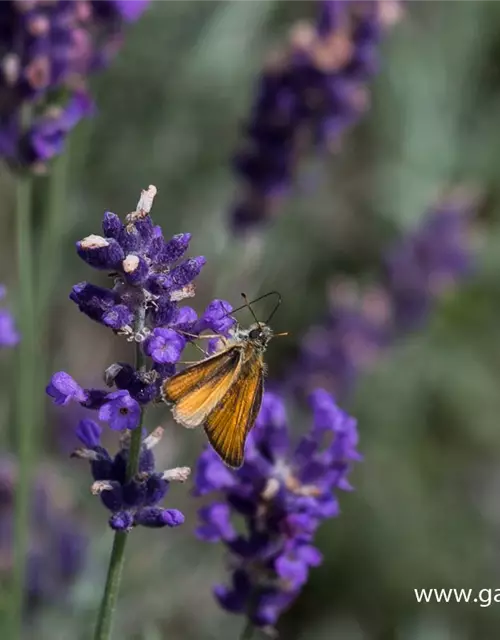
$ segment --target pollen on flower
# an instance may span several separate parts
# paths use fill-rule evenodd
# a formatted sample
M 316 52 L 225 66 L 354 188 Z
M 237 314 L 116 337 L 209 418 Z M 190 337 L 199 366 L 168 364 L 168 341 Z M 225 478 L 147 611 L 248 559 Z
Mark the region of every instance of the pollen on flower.
M 104 491 L 109 491 L 113 490 L 113 485 L 108 481 L 95 481 L 91 486 L 91 493 L 94 495 L 99 495 Z
M 98 235 L 91 234 L 80 241 L 79 245 L 83 249 L 92 249 L 103 248 L 109 246 L 109 242 L 104 238 Z
M 267 501 L 272 500 L 277 494 L 281 485 L 278 479 L 274 477 L 268 479 L 265 487 L 261 494 L 262 500 Z
M 160 426 L 155 429 L 146 437 L 144 441 L 144 445 L 147 449 L 151 449 L 159 443 L 162 438 L 164 433 L 164 429 Z
M 136 255 L 128 255 L 123 261 L 122 265 L 125 273 L 132 273 L 138 268 L 140 261 L 139 257 Z
M 189 478 L 191 471 L 190 467 L 179 467 L 168 470 L 164 472 L 162 476 L 164 480 L 171 481 L 175 481 L 183 483 Z
M 178 290 L 172 292 L 169 299 L 173 302 L 178 302 L 184 299 L 194 297 L 196 290 L 195 285 L 192 283 Z
M 141 196 L 137 205 L 136 209 L 137 213 L 141 213 L 142 215 L 149 214 L 151 210 L 153 203 L 155 197 L 157 193 L 157 188 L 153 185 L 149 185 L 148 189 L 141 192 Z

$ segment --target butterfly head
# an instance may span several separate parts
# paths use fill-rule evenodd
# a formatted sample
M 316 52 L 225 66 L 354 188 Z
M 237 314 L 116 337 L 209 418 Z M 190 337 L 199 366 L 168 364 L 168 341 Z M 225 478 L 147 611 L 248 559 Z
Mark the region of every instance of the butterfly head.
M 271 328 L 267 325 L 261 322 L 257 322 L 252 325 L 249 328 L 246 332 L 246 339 L 253 343 L 255 347 L 261 350 L 265 350 L 269 342 L 273 336 L 273 332 Z

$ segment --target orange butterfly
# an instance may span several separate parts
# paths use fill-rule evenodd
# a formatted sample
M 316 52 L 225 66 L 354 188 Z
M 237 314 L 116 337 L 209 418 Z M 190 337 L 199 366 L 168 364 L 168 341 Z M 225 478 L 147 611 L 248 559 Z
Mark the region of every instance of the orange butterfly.
M 281 296 L 276 292 L 271 292 L 252 302 L 256 302 L 270 295 L 278 295 L 278 301 L 266 323 L 258 321 L 244 294 L 245 305 L 234 311 L 248 307 L 255 320 L 249 329 L 236 328 L 229 339 L 219 336 L 199 336 L 208 338 L 219 337 L 225 344 L 221 351 L 186 368 L 165 381 L 162 386 L 162 399 L 171 405 L 174 419 L 185 427 L 194 428 L 203 425 L 211 445 L 228 467 L 239 468 L 243 462 L 246 437 L 254 424 L 261 406 L 266 369 L 263 356 L 271 337 L 288 334 L 274 334 L 267 324 L 281 303 Z

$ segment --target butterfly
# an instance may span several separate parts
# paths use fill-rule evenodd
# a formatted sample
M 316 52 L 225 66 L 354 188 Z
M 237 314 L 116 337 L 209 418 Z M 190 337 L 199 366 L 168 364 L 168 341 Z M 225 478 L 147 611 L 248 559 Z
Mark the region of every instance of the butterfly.
M 203 426 L 211 445 L 227 466 L 238 468 L 243 464 L 246 438 L 256 420 L 261 406 L 266 370 L 264 354 L 271 339 L 287 333 L 274 334 L 268 323 L 281 303 L 281 295 L 276 292 L 271 292 L 249 303 L 242 293 L 245 304 L 232 312 L 248 307 L 255 321 L 248 329 L 236 328 L 228 339 L 221 336 L 200 336 L 209 338 L 218 337 L 223 343 L 222 349 L 165 380 L 162 385 L 162 399 L 171 406 L 174 419 L 187 428 Z M 271 295 L 278 295 L 277 304 L 266 322 L 259 322 L 252 309 L 251 304 Z

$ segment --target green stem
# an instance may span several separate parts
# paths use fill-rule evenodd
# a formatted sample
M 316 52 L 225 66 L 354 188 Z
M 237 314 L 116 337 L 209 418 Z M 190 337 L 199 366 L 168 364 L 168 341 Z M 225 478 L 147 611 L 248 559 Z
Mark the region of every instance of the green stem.
M 248 619 L 246 624 L 242 631 L 240 638 L 240 640 L 249 640 L 253 637 L 254 628 L 253 624 L 250 619 Z
M 99 611 L 93 640 L 110 640 L 113 621 L 124 562 L 126 542 L 128 534 L 124 532 L 116 532 L 115 534 L 104 592 Z M 131 436 L 127 472 L 128 481 L 137 474 L 141 447 L 142 432 L 145 410 L 141 409 L 140 421 L 138 425 L 133 431 Z M 144 357 L 140 343 L 136 343 L 135 352 L 135 362 L 137 371 L 144 367 Z M 142 329 L 144 322 L 144 318 L 140 317 L 136 325 L 136 330 Z
M 39 276 L 37 296 L 38 316 L 42 324 L 41 330 L 42 336 L 50 318 L 50 309 L 56 277 L 60 270 L 62 250 L 62 246 L 67 226 L 66 180 L 67 176 L 68 156 L 69 150 L 64 154 L 58 157 L 52 163 L 45 196 L 45 205 L 43 213 L 43 224 L 40 241 L 39 267 Z
M 32 177 L 26 174 L 17 176 L 17 196 L 16 215 L 17 237 L 17 258 L 19 290 L 19 302 L 18 323 L 22 339 L 18 348 L 18 368 L 16 408 L 16 446 L 18 458 L 18 473 L 15 500 L 15 554 L 11 604 L 10 633 L 9 637 L 15 640 L 21 637 L 25 572 L 28 540 L 31 481 L 35 446 L 34 439 L 34 413 L 36 390 L 34 386 L 36 362 L 35 352 L 36 348 L 33 275 L 32 216 Z

